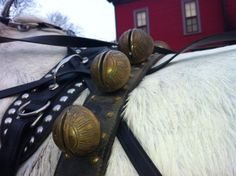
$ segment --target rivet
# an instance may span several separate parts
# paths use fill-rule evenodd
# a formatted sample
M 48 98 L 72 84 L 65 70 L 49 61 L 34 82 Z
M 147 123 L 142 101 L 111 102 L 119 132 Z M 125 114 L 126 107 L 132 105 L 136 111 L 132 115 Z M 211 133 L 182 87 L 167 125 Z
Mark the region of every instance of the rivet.
M 69 155 L 65 153 L 65 158 L 67 159 L 71 158 L 70 155 Z
M 119 96 L 115 97 L 116 102 L 117 101 L 120 101 L 122 98 Z
M 20 119 L 20 116 L 17 116 L 16 119 Z
M 83 65 L 84 64 L 88 62 L 89 61 L 88 57 L 83 57 L 82 60 Z
M 24 149 L 24 151 L 25 153 L 28 149 L 26 146 Z
M 50 122 L 52 119 L 52 115 L 48 115 L 46 116 L 44 121 L 46 122 Z
M 66 102 L 68 100 L 68 96 L 62 96 L 59 101 L 62 102 Z
M 7 117 L 4 122 L 6 124 L 10 124 L 12 122 L 12 118 L 11 117 Z
M 21 105 L 22 103 L 22 101 L 20 100 L 16 100 L 18 101 L 14 102 L 14 105 L 17 106 Z
M 100 158 L 97 156 L 93 158 L 92 157 L 91 164 L 97 164 L 99 162 Z
M 36 92 L 38 90 L 36 88 L 31 91 L 32 92 Z
M 8 114 L 10 114 L 10 115 L 15 113 L 16 111 L 16 109 L 12 108 L 10 110 L 9 108 Z
M 52 74 L 49 74 L 45 75 L 45 79 L 46 78 L 52 77 Z
M 96 96 L 94 94 L 93 97 L 92 95 L 90 99 L 93 101 L 97 100 L 96 99 Z
M 3 133 L 5 136 L 7 133 L 8 129 L 5 129 Z
M 36 139 L 32 136 L 30 140 L 30 143 L 33 144 L 35 140 Z
M 40 125 L 37 129 L 37 133 L 39 134 L 43 132 L 43 127 L 41 126 Z
M 69 94 L 73 94 L 75 91 L 75 89 L 73 88 L 70 89 L 66 92 Z
M 83 85 L 80 81 L 79 83 L 76 83 L 75 86 L 77 87 L 81 87 Z
M 55 105 L 53 108 L 53 111 L 59 111 L 61 109 L 61 105 L 57 104 L 59 105 Z
M 30 94 L 26 93 L 22 95 L 22 99 L 26 99 L 30 96 L 28 95 Z
M 112 118 L 114 115 L 114 113 L 112 112 L 108 112 L 106 115 L 107 118 Z
M 106 133 L 102 133 L 102 134 L 101 138 L 104 139 L 108 136 L 107 135 Z

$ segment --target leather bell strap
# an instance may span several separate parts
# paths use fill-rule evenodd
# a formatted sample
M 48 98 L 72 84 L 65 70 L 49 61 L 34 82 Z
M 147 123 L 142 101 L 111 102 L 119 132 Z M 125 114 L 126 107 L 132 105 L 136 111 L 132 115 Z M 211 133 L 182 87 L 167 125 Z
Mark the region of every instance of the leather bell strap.
M 95 88 L 89 96 L 84 104 L 84 106 L 92 110 L 100 122 L 101 126 L 102 135 L 100 144 L 96 150 L 85 156 L 72 156 L 68 159 L 63 153 L 61 156 L 54 176 L 75 176 L 73 175 L 81 176 L 85 175 L 90 176 L 98 175 L 96 176 L 104 175 L 107 167 L 107 163 L 110 156 L 111 150 L 120 122 L 122 118 L 121 114 L 126 101 L 128 95 L 141 81 L 146 74 L 146 73 L 158 60 L 162 58 L 162 55 L 156 54 L 150 57 L 147 62 L 140 65 L 133 66 L 131 69 L 131 77 L 126 86 L 120 90 L 113 93 L 105 93 L 101 92 Z M 93 84 L 92 80 L 89 81 Z

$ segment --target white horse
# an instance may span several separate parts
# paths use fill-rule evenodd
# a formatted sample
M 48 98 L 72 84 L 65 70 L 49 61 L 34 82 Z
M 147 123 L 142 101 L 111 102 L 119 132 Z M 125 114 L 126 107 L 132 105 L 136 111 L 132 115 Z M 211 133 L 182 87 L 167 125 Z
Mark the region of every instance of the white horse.
M 127 123 L 149 156 L 164 176 L 231 176 L 236 175 L 236 45 L 225 47 L 182 54 L 173 61 L 165 68 L 144 78 L 140 85 L 129 94 L 128 101 L 124 111 L 124 119 Z M 61 60 L 66 54 L 66 48 L 18 42 L 12 42 L 10 43 L 0 44 L 0 65 L 0 90 L 33 81 L 39 79 Z M 53 176 L 61 152 L 54 143 L 51 134 L 41 146 L 20 168 L 17 173 L 17 176 Z M 109 176 L 127 176 L 138 175 L 136 171 L 133 167 L 117 139 L 116 138 L 113 146 L 106 173 Z M 33 29 L 27 32 L 20 32 L 13 28 L 0 24 L 1 36 L 5 36 L 17 38 L 39 35 L 49 35 L 63 33 L 54 29 L 46 30 Z M 0 99 L 0 121 L 8 106 L 11 104 L 15 97 Z M 87 88 L 74 104 L 82 104 L 89 93 Z M 166 55 L 164 60 L 171 57 L 171 55 Z

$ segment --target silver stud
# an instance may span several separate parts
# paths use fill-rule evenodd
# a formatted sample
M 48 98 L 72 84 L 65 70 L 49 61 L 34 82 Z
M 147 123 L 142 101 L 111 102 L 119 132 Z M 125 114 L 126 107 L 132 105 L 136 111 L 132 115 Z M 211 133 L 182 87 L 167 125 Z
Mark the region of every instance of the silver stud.
M 9 108 L 8 114 L 10 114 L 10 115 L 15 113 L 16 111 L 16 109 L 15 108 L 11 108 L 10 110 Z
M 14 105 L 16 106 L 20 106 L 22 103 L 22 101 L 20 100 L 16 100 L 18 101 L 15 101 Z
M 35 140 L 36 139 L 32 136 L 30 140 L 30 143 L 33 144 Z
M 17 116 L 16 119 L 20 119 L 20 116 Z
M 69 94 L 73 94 L 76 90 L 73 88 L 70 89 L 66 92 Z
M 26 99 L 30 96 L 28 95 L 30 94 L 26 93 L 22 95 L 22 99 Z
M 37 129 L 37 133 L 39 134 L 43 132 L 43 127 L 41 126 L 40 125 Z
M 61 109 L 61 105 L 57 104 L 59 105 L 55 105 L 53 108 L 53 111 L 59 111 Z
M 25 153 L 28 149 L 26 146 L 24 149 L 24 151 Z
M 80 49 L 76 49 L 75 51 L 77 54 L 81 53 L 81 50 Z
M 62 96 L 59 101 L 62 102 L 66 102 L 68 100 L 68 96 Z
M 77 87 L 81 87 L 83 85 L 80 81 L 79 83 L 76 83 L 75 86 Z
M 6 124 L 10 124 L 12 122 L 12 118 L 11 117 L 7 117 L 4 122 Z
M 3 133 L 5 136 L 7 133 L 8 129 L 5 129 Z
M 50 122 L 52 119 L 52 115 L 48 115 L 46 116 L 44 121 L 46 122 Z
M 89 61 L 88 57 L 83 57 L 82 60 L 83 65 L 84 64 L 88 62 Z
M 45 79 L 46 78 L 52 77 L 52 74 L 49 74 L 45 75 Z

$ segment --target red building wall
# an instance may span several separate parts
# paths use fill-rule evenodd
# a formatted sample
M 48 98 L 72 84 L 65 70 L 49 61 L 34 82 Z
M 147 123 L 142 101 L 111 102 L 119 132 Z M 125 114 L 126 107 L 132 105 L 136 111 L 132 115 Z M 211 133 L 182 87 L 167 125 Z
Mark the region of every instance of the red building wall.
M 196 34 L 190 35 L 184 35 L 183 23 L 182 8 L 182 0 L 138 0 L 128 3 L 120 4 L 115 6 L 116 17 L 117 33 L 117 39 L 125 31 L 130 28 L 134 28 L 134 10 L 145 8 L 148 8 L 149 18 L 149 24 L 150 34 L 154 40 L 160 40 L 164 41 L 168 43 L 172 49 L 176 50 L 180 50 L 185 46 L 198 39 L 214 34 L 220 33 L 224 31 L 224 20 L 223 15 L 222 0 L 199 0 L 200 21 L 201 25 L 201 32 Z
M 236 30 L 236 0 L 224 0 L 225 6 L 225 16 L 226 26 L 227 30 Z

